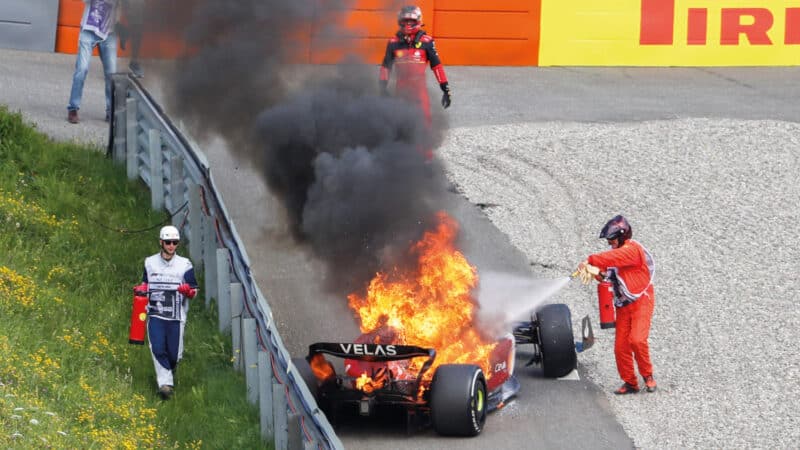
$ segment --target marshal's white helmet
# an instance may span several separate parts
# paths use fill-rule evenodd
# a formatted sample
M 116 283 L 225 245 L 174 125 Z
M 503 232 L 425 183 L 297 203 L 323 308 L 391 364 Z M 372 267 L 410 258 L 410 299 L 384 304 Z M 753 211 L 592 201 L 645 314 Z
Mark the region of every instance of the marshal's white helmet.
M 180 240 L 180 234 L 177 228 L 171 225 L 161 227 L 159 238 L 161 240 Z

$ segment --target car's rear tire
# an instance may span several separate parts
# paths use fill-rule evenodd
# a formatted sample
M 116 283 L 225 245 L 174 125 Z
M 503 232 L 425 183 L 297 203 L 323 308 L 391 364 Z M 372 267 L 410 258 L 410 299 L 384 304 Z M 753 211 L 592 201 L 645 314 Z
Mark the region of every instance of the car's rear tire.
M 446 364 L 438 367 L 431 383 L 430 401 L 431 417 L 433 428 L 438 434 L 450 436 L 475 436 L 481 433 L 485 423 L 487 411 L 487 403 L 486 380 L 481 368 L 475 365 L 451 364 Z
M 292 358 L 292 362 L 297 369 L 298 373 L 305 383 L 315 400 L 318 400 L 319 382 L 305 358 Z
M 573 335 L 570 310 L 566 304 L 548 304 L 539 309 L 536 314 L 538 326 L 539 346 L 542 358 L 542 369 L 545 377 L 554 378 L 565 376 L 576 368 L 577 360 Z

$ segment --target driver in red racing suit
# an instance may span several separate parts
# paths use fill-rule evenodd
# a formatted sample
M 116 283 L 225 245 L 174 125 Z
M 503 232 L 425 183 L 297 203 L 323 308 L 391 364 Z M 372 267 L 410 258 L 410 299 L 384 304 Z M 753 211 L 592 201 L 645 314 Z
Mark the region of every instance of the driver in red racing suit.
M 425 65 L 429 64 L 443 93 L 441 101 L 443 108 L 448 108 L 451 103 L 450 89 L 446 75 L 435 46 L 433 38 L 422 30 L 422 13 L 420 8 L 416 6 L 406 6 L 401 9 L 398 15 L 398 23 L 401 29 L 388 41 L 385 54 L 380 70 L 380 86 L 383 93 L 388 93 L 388 83 L 393 66 L 396 66 L 396 94 L 418 105 L 423 112 L 427 125 L 431 125 L 431 113 L 425 79 Z

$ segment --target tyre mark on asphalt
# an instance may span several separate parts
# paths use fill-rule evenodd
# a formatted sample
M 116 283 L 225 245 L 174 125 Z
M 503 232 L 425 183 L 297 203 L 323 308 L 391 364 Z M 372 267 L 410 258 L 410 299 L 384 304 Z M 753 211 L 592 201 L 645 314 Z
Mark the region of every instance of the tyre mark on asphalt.
M 559 236 L 559 242 L 580 242 L 575 209 L 576 200 L 567 184 L 557 178 L 551 170 L 540 162 L 531 152 L 527 152 L 514 159 L 503 154 L 505 165 L 521 173 L 530 174 L 522 180 L 521 187 L 527 186 L 532 187 L 536 190 L 538 195 L 528 196 L 537 207 L 537 211 L 543 222 L 554 232 Z M 553 214 L 555 208 L 554 203 L 566 204 L 568 209 L 559 210 L 560 214 Z M 559 140 L 553 142 L 553 146 L 564 148 Z M 573 251 L 578 252 L 577 246 L 573 246 Z M 575 239 L 570 239 L 570 234 L 574 234 Z
M 560 187 L 562 192 L 568 200 L 567 204 L 569 205 L 571 214 L 570 223 L 572 230 L 574 230 L 574 242 L 580 242 L 580 237 L 578 230 L 577 215 L 575 210 L 577 201 L 569 185 L 555 175 L 549 168 L 530 158 L 525 154 L 520 159 L 533 168 L 542 172 L 554 183 Z M 557 153 L 561 153 L 565 148 L 561 140 L 555 140 L 552 144 Z
M 531 152 L 538 153 L 541 146 L 534 145 L 525 137 L 513 136 L 505 139 L 504 146 L 498 151 L 488 154 L 478 154 L 472 158 L 464 157 L 470 153 L 462 153 L 459 158 L 448 159 L 449 165 L 459 167 L 450 170 L 450 175 L 456 178 L 465 173 L 471 174 L 471 179 L 483 180 L 477 185 L 461 186 L 461 190 L 469 200 L 481 208 L 492 223 L 506 235 L 515 247 L 520 248 L 520 239 L 529 239 L 537 230 L 529 229 L 524 231 L 503 229 L 500 225 L 505 222 L 501 216 L 524 213 L 535 214 L 537 220 L 525 219 L 523 223 L 542 222 L 549 233 L 554 233 L 553 238 L 544 241 L 560 245 L 564 242 L 579 242 L 577 220 L 575 210 L 575 198 L 567 184 L 555 176 L 549 168 L 539 162 Z M 553 261 L 540 261 L 530 261 L 530 265 L 560 272 L 569 271 Z M 488 198 L 488 192 L 513 192 L 516 205 L 508 204 L 508 198 Z M 473 142 L 471 130 L 454 139 L 454 146 L 461 147 L 461 141 Z M 530 147 L 530 151 L 517 158 L 508 156 L 520 153 L 509 149 Z M 554 141 L 551 145 L 564 148 L 560 141 Z M 574 255 L 579 253 L 575 243 L 571 248 Z M 554 204 L 566 205 L 568 209 L 556 208 Z M 553 209 L 557 209 L 562 214 L 553 214 Z M 551 251 L 550 254 L 558 254 L 561 252 Z
M 724 75 L 713 70 L 701 67 L 697 67 L 696 70 L 726 81 L 734 84 L 738 86 L 753 90 L 757 90 L 755 87 L 749 84 L 731 77 Z

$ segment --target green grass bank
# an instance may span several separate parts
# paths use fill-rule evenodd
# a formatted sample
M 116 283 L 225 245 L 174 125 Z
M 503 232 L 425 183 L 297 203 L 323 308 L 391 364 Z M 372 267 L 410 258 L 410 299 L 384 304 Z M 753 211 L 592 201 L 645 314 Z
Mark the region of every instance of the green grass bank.
M 257 408 L 246 402 L 244 377 L 231 369 L 230 339 L 218 333 L 214 311 L 205 311 L 202 291 L 192 304 L 186 328 L 184 356 L 176 377 L 176 395 L 169 401 L 161 401 L 156 394 L 155 375 L 148 347 L 127 344 L 133 285 L 140 282 L 144 258 L 158 250 L 158 226 L 145 232 L 119 231 L 147 229 L 168 219 L 165 212 L 150 210 L 150 195 L 141 181 L 128 182 L 123 167 L 116 166 L 98 150 L 50 140 L 22 120 L 21 116 L 0 105 L 0 448 L 130 449 L 139 448 L 262 448 Z M 183 242 L 178 253 L 188 256 Z

